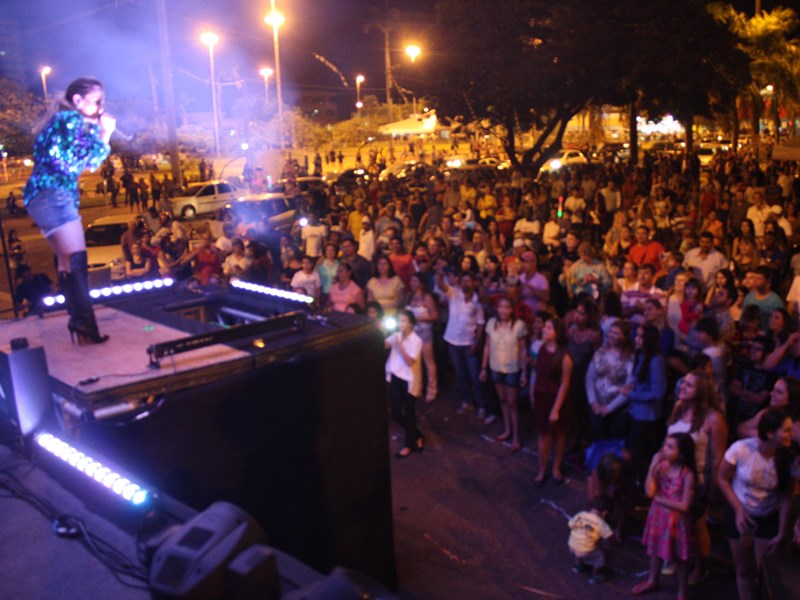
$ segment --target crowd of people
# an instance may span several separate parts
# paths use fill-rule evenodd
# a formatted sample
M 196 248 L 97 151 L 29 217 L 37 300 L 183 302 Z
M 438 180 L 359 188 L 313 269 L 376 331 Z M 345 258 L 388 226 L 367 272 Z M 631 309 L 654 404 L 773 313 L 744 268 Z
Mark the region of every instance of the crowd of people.
M 304 216 L 276 240 L 266 217 L 220 213 L 193 249 L 182 226 L 154 210 L 132 223 L 121 241 L 131 279 L 158 273 L 201 286 L 222 284 L 234 277 L 287 288 L 312 296 L 318 310 L 364 313 L 385 329 L 390 316 L 398 328 L 386 334 L 392 415 L 406 432 L 397 456 L 402 459 L 425 449 L 415 416 L 415 402 L 434 402 L 450 368 L 459 401 L 456 414 L 475 417 L 514 453 L 535 436 L 538 453 L 537 485 L 564 483 L 564 454 L 578 450 L 585 459 L 592 508 L 571 521 L 577 572 L 590 571 L 594 583 L 605 579 L 599 539 L 621 537 L 638 494 L 652 499 L 643 539 L 652 561 L 648 578 L 632 590 L 637 596 L 659 587 L 659 573 L 677 570 L 680 597 L 707 577 L 709 511 L 724 507 L 723 531 L 730 541 L 740 598 L 754 597 L 757 567 L 786 540 L 800 541 L 800 530 L 791 509 L 799 473 L 796 457 L 800 434 L 800 187 L 797 164 L 759 163 L 751 154 L 720 152 L 702 174 L 694 161 L 667 154 L 647 155 L 640 167 L 596 162 L 527 178 L 514 169 L 437 170 L 418 166 L 402 179 L 376 177 L 385 165 L 372 153 L 366 182 L 297 199 Z M 523 428 L 519 410 L 530 407 L 532 430 Z M 303 174 L 294 161 L 283 176 Z

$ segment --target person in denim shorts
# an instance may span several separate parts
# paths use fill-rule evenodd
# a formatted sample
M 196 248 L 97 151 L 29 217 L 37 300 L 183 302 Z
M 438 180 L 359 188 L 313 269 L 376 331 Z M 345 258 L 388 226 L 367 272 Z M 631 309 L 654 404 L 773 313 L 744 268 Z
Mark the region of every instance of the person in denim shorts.
M 23 191 L 25 207 L 38 226 L 57 256 L 59 286 L 64 294 L 70 318 L 68 324 L 71 338 L 94 343 L 104 342 L 109 338 L 99 334 L 89 295 L 86 244 L 78 208 L 79 202 L 78 178 L 85 169 L 93 171 L 99 168 L 110 152 L 109 139 L 116 126 L 116 119 L 103 112 L 104 87 L 97 79 L 78 78 L 69 85 L 63 97 L 56 98 L 40 125 L 34 147 L 34 169 Z

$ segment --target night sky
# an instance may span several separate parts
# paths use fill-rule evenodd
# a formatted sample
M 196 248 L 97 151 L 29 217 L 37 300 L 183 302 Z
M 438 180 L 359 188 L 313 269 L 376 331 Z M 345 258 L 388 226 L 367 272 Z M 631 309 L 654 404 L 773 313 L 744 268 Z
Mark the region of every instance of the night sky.
M 149 65 L 158 79 L 161 75 L 155 0 L 5 0 L 3 17 L 19 20 L 30 88 L 40 94 L 39 65 L 48 64 L 54 70 L 47 83 L 52 90 L 63 89 L 75 77 L 86 74 L 96 76 L 105 82 L 110 99 L 150 95 Z M 313 56 L 316 52 L 338 67 L 353 87 L 356 73 L 362 73 L 368 78 L 361 90 L 377 93 L 383 88 L 383 35 L 378 31 L 364 32 L 372 9 L 401 8 L 421 23 L 432 20 L 432 2 L 421 0 L 277 0 L 277 7 L 287 18 L 280 35 L 282 78 L 286 85 L 311 86 L 333 89 L 343 87 L 340 77 Z M 253 88 L 264 84 L 257 72 L 264 66 L 273 66 L 272 31 L 262 20 L 269 9 L 269 0 L 166 0 L 172 46 L 176 93 L 197 96 L 200 104 L 206 101 L 205 85 L 201 80 L 209 78 L 208 50 L 199 40 L 200 31 L 213 28 L 222 39 L 215 49 L 215 63 L 220 80 L 247 79 Z M 399 30 L 392 41 L 397 48 L 396 59 L 400 59 L 404 40 L 418 39 L 412 27 L 406 32 Z
M 20 22 L 29 88 L 40 94 L 39 65 L 47 64 L 54 68 L 48 82 L 51 90 L 63 89 L 73 78 L 84 74 L 96 76 L 106 83 L 109 99 L 149 98 L 150 94 L 149 67 L 161 79 L 155 0 L 4 0 L 2 17 L 16 19 Z M 393 61 L 403 60 L 401 50 L 407 41 L 416 41 L 425 49 L 425 24 L 433 20 L 434 0 L 277 0 L 277 7 L 288 19 L 281 31 L 281 60 L 283 80 L 289 91 L 311 86 L 321 89 L 342 89 L 340 78 L 312 55 L 317 52 L 338 67 L 353 87 L 355 74 L 362 73 L 368 78 L 362 89 L 383 98 L 383 35 L 378 31 L 364 32 L 373 9 L 401 8 L 416 25 L 400 26 L 392 41 L 396 50 Z M 222 38 L 214 53 L 218 75 L 221 81 L 244 79 L 255 94 L 263 83 L 257 71 L 264 66 L 273 66 L 271 29 L 262 21 L 269 8 L 269 0 L 166 0 L 172 45 L 176 94 L 191 98 L 195 109 L 205 110 L 210 102 L 206 81 L 209 76 L 208 50 L 199 40 L 200 31 L 212 27 Z M 742 0 L 733 2 L 741 10 L 753 11 L 754 0 Z M 764 9 L 796 2 L 763 0 Z

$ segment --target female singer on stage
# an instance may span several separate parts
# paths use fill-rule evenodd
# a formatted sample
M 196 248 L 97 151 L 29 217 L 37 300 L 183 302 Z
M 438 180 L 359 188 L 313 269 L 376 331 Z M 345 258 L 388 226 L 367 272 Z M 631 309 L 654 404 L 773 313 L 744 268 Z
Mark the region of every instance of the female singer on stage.
M 69 85 L 64 96 L 55 100 L 37 130 L 38 135 L 34 147 L 34 166 L 32 174 L 24 189 L 24 200 L 28 213 L 39 227 L 57 256 L 59 286 L 63 292 L 70 317 L 68 325 L 71 339 L 77 336 L 79 342 L 103 343 L 109 336 L 99 334 L 89 295 L 87 254 L 84 233 L 78 209 L 79 203 L 78 177 L 86 169 L 93 171 L 99 168 L 110 152 L 109 139 L 116 126 L 116 119 L 103 112 L 104 89 L 101 82 L 88 78 L 78 78 Z

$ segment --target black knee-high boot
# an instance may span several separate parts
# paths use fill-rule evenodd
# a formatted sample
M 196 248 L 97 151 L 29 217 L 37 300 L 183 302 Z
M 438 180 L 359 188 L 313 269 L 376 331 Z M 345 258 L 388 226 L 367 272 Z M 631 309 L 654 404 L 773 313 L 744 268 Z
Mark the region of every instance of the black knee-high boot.
M 70 318 L 68 326 L 71 337 L 76 334 L 79 341 L 87 340 L 94 344 L 103 343 L 108 339 L 108 335 L 100 335 L 98 329 L 89 293 L 88 276 L 88 264 L 86 250 L 70 254 L 70 272 L 64 274 L 66 284 L 64 288 L 67 308 Z

